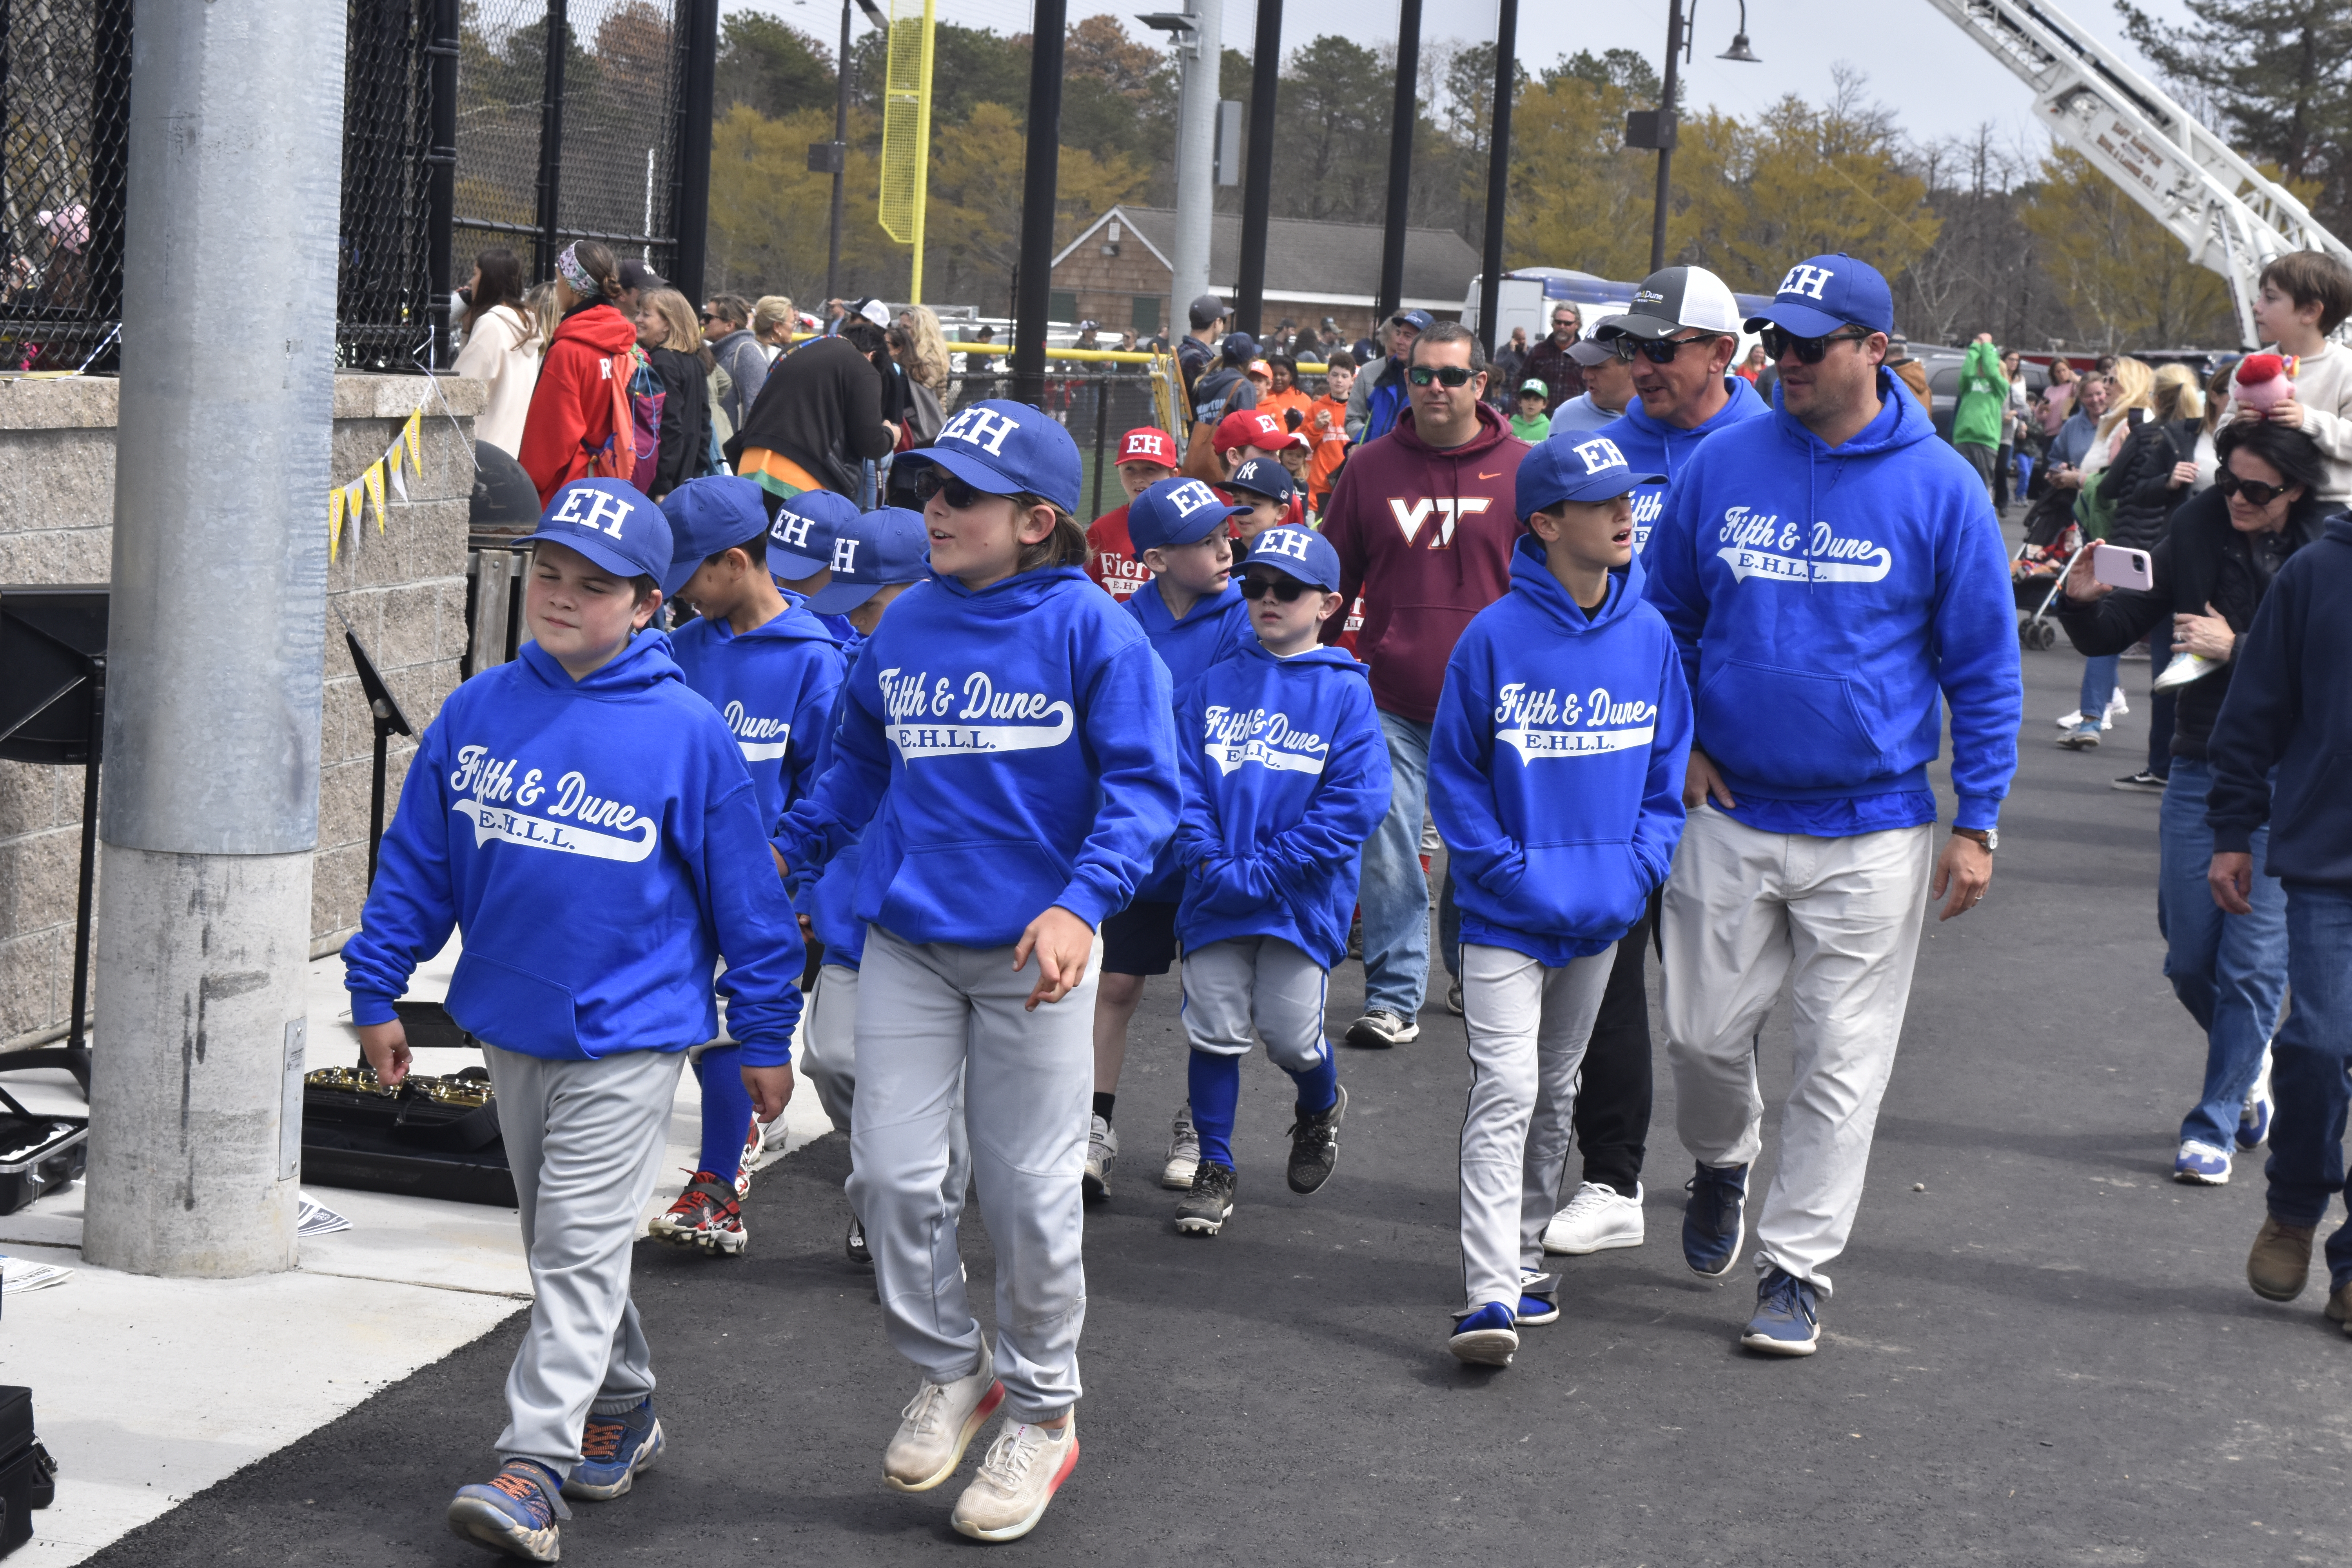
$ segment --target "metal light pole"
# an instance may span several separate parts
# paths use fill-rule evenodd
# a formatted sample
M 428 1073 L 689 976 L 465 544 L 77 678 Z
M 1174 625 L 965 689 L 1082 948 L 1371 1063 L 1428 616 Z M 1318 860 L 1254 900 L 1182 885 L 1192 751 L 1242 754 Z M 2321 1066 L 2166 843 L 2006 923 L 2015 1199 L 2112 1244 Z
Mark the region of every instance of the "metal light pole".
M 1191 0 L 1181 16 L 1190 29 L 1172 29 L 1181 61 L 1180 118 L 1176 165 L 1176 217 L 1171 247 L 1171 309 L 1169 335 L 1172 343 L 1189 329 L 1188 305 L 1210 289 L 1215 150 L 1215 125 L 1220 91 L 1222 0 Z
M 1417 120 L 1418 47 L 1422 23 L 1422 0 L 1400 0 L 1400 30 L 1382 255 L 1375 327 L 1399 310 L 1402 294 L 1413 135 Z
M 1035 0 L 1019 267 L 1015 288 L 1015 315 L 1013 362 L 1014 400 L 1041 405 L 1045 390 L 1045 355 L 1059 149 L 1058 132 L 1066 21 L 1066 0 Z
M 1241 247 L 1236 284 L 1237 329 L 1255 338 L 1262 336 L 1263 304 L 1281 47 L 1282 0 L 1258 0 L 1249 113 Z
M 237 4 L 142 5 L 132 39 L 121 396 L 111 569 L 112 609 L 100 822 L 101 851 L 85 1258 L 108 1268 L 172 1276 L 231 1277 L 283 1269 L 294 1263 L 313 858 L 317 841 L 328 539 L 318 502 L 330 487 L 346 6 L 310 0 L 238 0 Z M 235 461 L 221 461 L 219 418 L 236 409 L 243 445 Z
M 1681 0 L 1669 0 L 1670 17 L 1660 105 L 1657 113 L 1657 163 L 1655 181 L 1650 270 L 1655 272 L 1665 265 L 1671 160 L 1676 133 L 1677 62 L 1685 42 Z
M 533 266 L 534 281 L 546 282 L 553 279 L 555 258 L 562 247 L 559 232 L 559 209 L 566 59 L 569 45 L 567 0 L 549 0 L 545 27 L 543 81 L 535 218 L 538 234 Z
M 1510 125 L 1517 70 L 1516 42 L 1518 0 L 1498 0 L 1496 74 L 1490 131 L 1490 152 L 1481 279 L 1480 330 L 1487 355 L 1491 361 L 1497 346 L 1497 316 L 1509 177 Z M 1516 393 L 1516 388 L 1505 388 L 1507 397 Z

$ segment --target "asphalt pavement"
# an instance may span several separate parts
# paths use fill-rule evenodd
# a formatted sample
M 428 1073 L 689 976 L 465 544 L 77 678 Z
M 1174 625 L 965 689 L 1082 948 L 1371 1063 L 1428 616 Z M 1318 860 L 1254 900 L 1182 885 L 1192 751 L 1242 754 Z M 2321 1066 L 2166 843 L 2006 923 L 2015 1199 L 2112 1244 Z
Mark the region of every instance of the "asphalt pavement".
M 883 1489 L 879 1457 L 916 1378 L 887 1346 L 867 1277 L 843 1258 L 845 1140 L 827 1136 L 761 1177 L 746 1206 L 750 1255 L 719 1262 L 641 1245 L 635 1289 L 656 1353 L 668 1454 L 625 1500 L 578 1507 L 563 1535 L 567 1564 L 906 1563 L 997 1553 L 1017 1563 L 1722 1564 L 2338 1563 L 2352 1531 L 2352 1342 L 2321 1317 L 2325 1274 L 2292 1306 L 2255 1299 L 2242 1268 L 2263 1211 L 2259 1154 L 2218 1191 L 2168 1180 L 2178 1126 L 2200 1079 L 2203 1042 L 2163 981 L 2153 897 L 2158 801 L 2109 789 L 2143 760 L 2148 666 L 2123 666 L 2135 710 L 2095 754 L 2053 747 L 2082 667 L 2064 646 L 2026 658 L 2028 715 L 1992 891 L 1979 910 L 1927 931 L 1861 1215 L 1811 1360 L 1759 1359 L 1735 1346 L 1754 1288 L 1745 1268 L 1720 1287 L 1689 1274 L 1675 1242 L 1685 1176 L 1663 1053 L 1649 1158 L 1646 1246 L 1567 1262 L 1559 1322 L 1527 1331 L 1514 1367 L 1465 1369 L 1444 1347 L 1458 1296 L 1454 1154 L 1466 1075 L 1463 1027 L 1433 995 L 1417 1045 L 1341 1058 L 1352 1100 L 1336 1176 L 1318 1196 L 1294 1198 L 1282 1181 L 1287 1083 L 1260 1058 L 1246 1070 L 1238 1131 L 1239 1207 L 1217 1239 L 1180 1238 L 1156 1167 L 1184 1081 L 1174 982 L 1154 982 L 1138 1022 L 1118 1115 L 1128 1150 L 1108 1205 L 1089 1215 L 1079 1466 L 1033 1537 L 991 1549 L 949 1529 L 956 1483 L 916 1498 Z M 489 1559 L 447 1534 L 439 1515 L 453 1488 L 488 1475 L 520 1317 L 107 1549 L 95 1564 L 470 1564 Z M 1750 1191 L 1769 1183 L 1790 1052 L 1785 1008 L 1766 1030 L 1767 1150 Z M 976 1211 L 968 1211 L 964 1250 L 982 1300 L 992 1265 Z M 1335 1030 L 1361 1002 L 1360 967 L 1332 976 Z

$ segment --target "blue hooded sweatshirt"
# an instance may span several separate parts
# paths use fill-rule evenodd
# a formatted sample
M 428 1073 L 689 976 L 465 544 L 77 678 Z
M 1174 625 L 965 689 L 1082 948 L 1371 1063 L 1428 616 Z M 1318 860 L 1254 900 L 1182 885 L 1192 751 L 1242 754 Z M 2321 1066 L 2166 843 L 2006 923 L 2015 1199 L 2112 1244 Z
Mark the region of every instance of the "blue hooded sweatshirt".
M 1155 578 L 1124 600 L 1124 607 L 1143 631 L 1168 672 L 1171 692 L 1181 693 L 1213 665 L 1257 642 L 1237 583 L 1230 582 L 1221 595 L 1198 600 L 1181 621 L 1172 617 L 1161 595 L 1160 580 Z M 1175 858 L 1172 840 L 1161 851 L 1143 886 L 1135 894 L 1136 902 L 1177 902 L 1183 893 L 1183 870 Z
M 1674 632 L 1695 697 L 1696 744 L 1712 760 L 1738 803 L 1732 817 L 1759 831 L 1838 837 L 1933 823 L 1937 812 L 1926 767 L 1938 753 L 1945 703 L 1949 702 L 1958 826 L 1992 828 L 2014 770 L 2022 699 L 2015 616 L 2002 538 L 1980 478 L 1957 452 L 1937 438 L 1926 409 L 1882 368 L 1879 416 L 1844 445 L 1832 449 L 1777 403 L 1771 418 L 1745 422 L 1706 441 L 1679 472 L 1645 560 L 1648 595 Z
M 1633 546 L 1637 555 L 1646 550 L 1651 534 L 1663 511 L 1667 489 L 1699 444 L 1710 436 L 1749 420 L 1767 417 L 1771 411 L 1751 384 L 1738 375 L 1724 377 L 1729 399 L 1724 407 L 1698 426 L 1687 429 L 1654 420 L 1644 413 L 1642 400 L 1635 395 L 1623 414 L 1596 433 L 1614 442 L 1634 473 L 1665 475 L 1666 483 L 1640 485 L 1633 492 Z
M 855 970 L 861 967 L 866 931 L 866 922 L 856 915 L 856 889 L 864 861 L 862 833 L 848 833 L 824 862 L 808 896 L 794 902 L 809 918 L 814 934 L 824 948 L 823 963 Z M 815 755 L 814 776 L 821 777 L 831 763 L 839 732 L 850 707 L 844 695 L 837 695 L 834 711 L 829 717 Z M 863 637 L 850 651 L 843 692 L 854 676 L 866 645 Z
M 1508 948 L 1554 968 L 1608 949 L 1640 920 L 1652 891 L 1664 881 L 1685 820 L 1681 790 L 1690 732 L 1688 695 L 1672 635 L 1643 596 L 1643 558 L 1610 574 L 1604 601 L 1589 616 L 1549 569 L 1541 541 L 1526 537 L 1514 548 L 1510 593 L 1473 619 L 1449 660 L 1429 754 L 1429 809 L 1449 849 L 1464 942 Z
M 1234 936 L 1274 936 L 1291 942 L 1328 971 L 1344 957 L 1361 848 L 1385 814 L 1391 795 L 1391 768 L 1365 668 L 1343 649 L 1318 647 L 1288 658 L 1276 658 L 1255 638 L 1188 686 L 1176 700 L 1184 805 L 1171 852 L 1185 872 L 1176 932 L 1188 952 Z
M 614 660 L 577 683 L 536 643 L 457 689 L 428 729 L 411 763 L 359 931 L 342 950 L 355 1024 L 388 1023 L 416 964 L 440 952 L 455 925 L 465 940 L 446 1005 L 464 1028 L 508 1050 L 549 1059 L 594 1059 L 628 1050 L 681 1051 L 719 1035 L 711 977 L 730 999 L 729 1029 L 751 1066 L 786 1063 L 802 1002 L 796 984 L 805 957 L 793 911 L 768 855 L 758 796 L 735 741 L 708 704 L 687 688 L 663 633 L 641 633 Z
M 811 795 L 789 811 L 775 841 L 789 865 L 824 863 L 862 828 L 866 835 L 854 918 L 878 923 L 906 942 L 989 948 L 1013 944 L 1036 915 L 1057 904 L 1094 926 L 1128 904 L 1174 827 L 1180 802 L 1171 700 L 1166 672 L 1135 623 L 1076 566 L 1024 571 L 977 593 L 936 573 L 896 600 L 849 675 L 830 759 Z
M 815 758 L 843 677 L 843 653 L 826 627 L 803 607 L 792 607 L 746 634 L 736 635 L 726 619 L 698 619 L 671 632 L 672 655 L 689 688 L 709 700 L 735 736 L 756 787 L 765 830 L 772 832 L 787 806 L 805 794 L 814 780 Z

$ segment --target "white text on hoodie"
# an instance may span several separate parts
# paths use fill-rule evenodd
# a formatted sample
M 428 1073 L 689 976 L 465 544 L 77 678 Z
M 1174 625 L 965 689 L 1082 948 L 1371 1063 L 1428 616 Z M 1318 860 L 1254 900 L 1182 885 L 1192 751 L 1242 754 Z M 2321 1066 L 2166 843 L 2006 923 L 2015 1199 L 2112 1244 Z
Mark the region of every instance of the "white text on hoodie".
M 642 861 L 650 855 L 659 837 L 656 822 L 625 803 L 591 794 L 585 775 L 574 769 L 562 773 L 551 786 L 543 782 L 543 769 L 530 768 L 517 777 L 520 760 L 491 758 L 484 746 L 470 745 L 460 748 L 457 767 L 449 776 L 449 788 L 470 795 L 453 804 L 452 811 L 474 824 L 478 847 L 494 839 L 534 847 L 625 862 Z M 553 795 L 538 816 L 509 808 L 504 803 L 524 807 L 538 807 L 552 788 Z
M 1255 763 L 1270 769 L 1320 775 L 1328 757 L 1328 742 L 1320 735 L 1293 728 L 1286 714 L 1263 709 L 1242 710 L 1223 706 L 1209 706 L 1204 714 L 1204 753 L 1227 775 L 1246 763 Z
M 1580 757 L 1649 746 L 1654 738 L 1655 704 L 1638 700 L 1619 701 L 1602 686 L 1583 694 L 1560 694 L 1555 688 L 1533 691 L 1523 682 L 1507 682 L 1499 688 L 1495 713 L 1496 739 L 1518 751 L 1524 765 L 1540 758 Z
M 1807 537 L 1797 522 L 1782 523 L 1777 514 L 1762 516 L 1741 505 L 1727 509 L 1719 535 L 1723 546 L 1717 552 L 1739 581 L 1753 576 L 1789 582 L 1880 582 L 1891 570 L 1891 552 L 1869 540 L 1840 538 L 1826 521 L 1814 522 Z
M 892 743 L 908 763 L 921 757 L 978 754 L 1055 747 L 1066 741 L 1074 730 L 1074 712 L 1069 703 L 1034 690 L 999 689 L 988 671 L 972 670 L 959 679 L 892 668 L 880 672 L 878 680 Z M 1045 723 L 971 722 L 981 720 L 1046 720 Z

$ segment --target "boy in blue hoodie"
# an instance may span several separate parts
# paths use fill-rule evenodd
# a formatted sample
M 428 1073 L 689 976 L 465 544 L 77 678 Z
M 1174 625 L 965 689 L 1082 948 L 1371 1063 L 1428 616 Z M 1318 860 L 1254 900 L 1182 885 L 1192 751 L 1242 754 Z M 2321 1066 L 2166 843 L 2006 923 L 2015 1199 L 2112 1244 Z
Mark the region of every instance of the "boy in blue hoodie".
M 664 634 L 646 631 L 673 556 L 670 530 L 656 506 L 626 483 L 590 479 L 561 488 L 541 517 L 524 600 L 530 638 L 516 658 L 461 685 L 428 729 L 411 768 L 358 931 L 343 949 L 352 1014 L 369 1065 L 387 1085 L 406 1076 L 410 1052 L 392 1004 L 456 927 L 466 946 L 446 994 L 449 1013 L 485 1044 L 534 1289 L 530 1321 L 507 1382 L 509 1421 L 497 1444 L 503 1467 L 490 1483 L 461 1488 L 446 1513 L 457 1534 L 532 1562 L 555 1562 L 564 1498 L 616 1498 L 663 1450 L 648 1347 L 629 1294 L 631 1248 L 656 1178 L 684 1052 L 718 1034 L 711 977 L 722 956 L 731 1032 L 786 1099 L 803 948 L 785 891 L 765 851 L 765 824 L 734 735 L 681 679 Z
M 1537 1271 L 1565 1166 L 1579 1069 L 1622 938 L 1642 919 L 1653 890 L 1664 881 L 1683 826 L 1682 774 L 1690 722 L 1687 691 L 1671 633 L 1643 595 L 1630 494 L 1644 480 L 1607 437 L 1568 435 L 1546 441 L 1520 461 L 1516 491 L 1531 530 L 1512 553 L 1512 592 L 1472 620 L 1449 660 L 1432 740 L 1430 810 L 1448 847 L 1462 918 L 1464 999 L 1473 1076 L 1461 1141 L 1461 1230 L 1465 1304 L 1449 1344 L 1462 1361 L 1507 1366 L 1517 1348 L 1517 1327 L 1557 1319 L 1550 1278 Z
M 1318 532 L 1287 526 L 1257 536 L 1241 585 L 1255 638 L 1201 674 L 1176 699 L 1185 803 L 1171 850 L 1185 877 L 1176 931 L 1181 945 L 1191 1109 L 1199 1141 L 1198 1167 L 1176 1214 L 1179 1232 L 1214 1237 L 1232 1212 L 1237 1181 L 1231 1144 L 1243 1060 L 1257 1037 L 1297 1088 L 1286 1178 L 1293 1192 L 1312 1194 L 1332 1173 L 1346 1101 L 1323 1025 L 1328 970 L 1345 956 L 1359 848 L 1387 810 L 1391 785 L 1387 752 L 1363 667 L 1345 651 L 1318 646 L 1320 625 L 1341 609 L 1338 553 Z
M 1030 1531 L 1076 1463 L 1077 1344 L 1085 1315 L 1082 1194 L 1098 925 L 1130 900 L 1176 824 L 1177 763 L 1168 675 L 1133 619 L 1087 578 L 1077 448 L 1064 426 L 1028 405 L 989 399 L 961 409 L 929 447 L 899 457 L 920 472 L 932 574 L 891 606 L 846 682 L 828 763 L 812 795 L 791 810 L 774 843 L 785 865 L 821 864 L 860 832 L 863 858 L 853 910 L 867 925 L 858 997 L 850 1201 L 864 1221 L 890 1341 L 922 1375 L 884 1457 L 887 1483 L 902 1491 L 928 1490 L 952 1477 L 972 1436 L 1001 1404 L 1004 1424 L 951 1516 L 960 1533 L 995 1542 Z M 943 1182 L 952 1156 L 950 1121 L 966 1110 L 981 1214 L 996 1250 L 997 1331 L 993 1349 L 971 1313 Z M 746 1068 L 763 1116 L 782 1109 L 782 1073 Z
M 1893 1068 L 1927 903 L 1949 892 L 1939 919 L 1965 913 L 1990 885 L 1999 808 L 2013 773 L 2021 706 L 2019 650 L 2004 547 L 1984 485 L 1883 364 L 1894 315 L 1885 279 L 1854 258 L 1825 254 L 1790 268 L 1768 315 L 1749 321 L 1779 364 L 1775 413 L 1711 436 L 1678 474 L 1645 557 L 1649 595 L 1672 629 L 1694 694 L 1696 735 L 1684 795 L 1693 812 L 1663 900 L 1661 1012 L 1677 1090 L 1677 1131 L 1696 1162 L 1682 1232 L 1686 1264 L 1705 1279 L 1727 1276 L 1744 1241 L 1748 1170 L 1759 1151 L 1763 1110 L 1752 1043 L 1786 981 L 1793 992 L 1796 1074 L 1780 1123 L 1780 1156 L 1756 1228 L 1759 1300 L 1740 1343 L 1766 1354 L 1811 1355 L 1819 1344 L 1819 1307 L 1858 1211 L 1878 1107 Z M 1956 820 L 1938 854 L 1927 765 L 1937 756 L 1948 705 Z
M 672 655 L 688 686 L 711 704 L 733 733 L 753 781 L 762 822 L 772 830 L 791 801 L 805 794 L 842 676 L 842 658 L 833 635 L 804 606 L 788 605 L 767 568 L 770 526 L 758 484 L 733 475 L 689 479 L 660 502 L 677 553 L 661 584 L 666 595 L 688 605 L 697 616 L 671 632 Z M 761 1151 L 761 1131 L 740 1078 L 741 1048 L 729 1037 L 688 1053 L 701 1092 L 702 1145 L 697 1170 L 673 1206 L 648 1227 L 654 1238 L 718 1256 L 739 1256 L 749 1243 L 739 1204 L 749 1188 L 749 1161 Z
M 833 491 L 816 488 L 788 498 L 777 498 L 762 490 L 763 500 L 775 507 L 769 534 L 768 564 L 788 603 L 800 607 L 828 585 L 837 562 L 838 540 L 860 514 L 856 503 Z M 837 641 L 846 646 L 856 635 L 848 620 L 829 611 L 817 617 Z
M 1226 502 L 1201 480 L 1181 478 L 1154 483 L 1137 496 L 1129 508 L 1128 527 L 1134 549 L 1153 579 L 1124 602 L 1170 676 L 1171 690 L 1181 690 L 1210 666 L 1250 640 L 1248 608 L 1230 579 L 1233 558 L 1232 522 L 1250 508 Z M 1102 973 L 1094 1024 L 1096 1079 L 1085 1184 L 1089 1201 L 1104 1201 L 1118 1149 L 1112 1116 L 1129 1028 L 1149 976 L 1167 974 L 1177 955 L 1176 917 L 1183 875 L 1170 848 L 1164 848 L 1133 902 L 1104 921 Z M 1175 1191 L 1189 1187 L 1200 1154 L 1188 1105 L 1177 1116 L 1160 1184 Z

